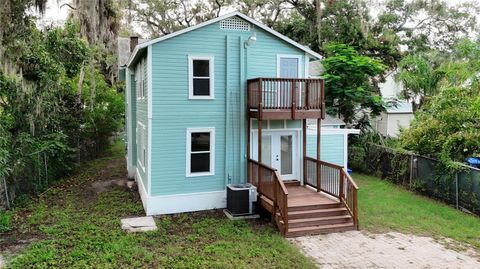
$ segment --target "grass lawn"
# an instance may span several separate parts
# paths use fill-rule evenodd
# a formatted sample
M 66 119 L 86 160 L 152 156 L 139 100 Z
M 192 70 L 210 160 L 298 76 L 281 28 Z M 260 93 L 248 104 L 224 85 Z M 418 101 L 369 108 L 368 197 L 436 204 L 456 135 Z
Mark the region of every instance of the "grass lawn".
M 113 179 L 121 179 L 125 177 L 123 144 L 119 143 L 103 157 L 88 163 L 82 170 L 46 192 L 37 199 L 30 201 L 9 214 L 14 229 L 8 232 L 0 233 L 0 253 L 4 254 L 15 250 L 14 254 L 7 258 L 10 268 L 251 268 L 313 268 L 314 264 L 287 241 L 278 234 L 268 221 L 230 221 L 217 211 L 161 217 L 156 220 L 159 227 L 158 231 L 139 234 L 128 234 L 120 229 L 120 218 L 143 215 L 143 209 L 137 192 L 123 187 L 113 187 L 97 194 L 91 186 L 91 182 Z M 25 248 L 17 248 L 23 241 Z
M 410 233 L 435 237 L 446 237 L 454 239 L 458 241 L 470 244 L 480 251 L 480 218 L 463 213 L 447 205 L 413 193 L 391 183 L 374 177 L 360 174 L 352 174 L 353 178 L 358 184 L 360 189 L 359 194 L 359 200 L 360 222 L 361 229 L 377 232 L 385 232 L 393 230 Z

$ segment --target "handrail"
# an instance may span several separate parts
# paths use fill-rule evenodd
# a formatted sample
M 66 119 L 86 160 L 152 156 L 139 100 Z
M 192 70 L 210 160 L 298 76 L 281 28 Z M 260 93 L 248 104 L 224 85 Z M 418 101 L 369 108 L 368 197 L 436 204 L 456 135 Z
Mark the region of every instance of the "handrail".
M 358 191 L 359 187 L 358 186 L 350 175 L 344 171 L 346 178 L 349 182 L 349 183 L 353 185 L 353 187 L 355 187 Z
M 307 156 L 306 158 L 309 160 L 316 162 L 317 162 L 326 166 L 338 169 L 343 169 L 343 166 L 342 166 L 335 164 L 327 162 L 320 160 L 318 160 L 314 158 Z
M 298 113 L 310 110 L 315 111 L 321 111 L 323 116 L 324 104 L 324 86 L 323 79 L 301 78 L 256 78 L 247 80 L 247 105 L 249 109 L 258 110 L 272 110 L 290 110 L 293 118 Z
M 264 164 L 249 158 L 248 163 L 249 175 L 248 182 L 257 187 L 258 193 L 270 199 L 273 203 L 273 208 L 272 217 L 278 221 L 275 213 L 280 212 L 280 217 L 283 221 L 283 226 L 282 233 L 285 234 L 288 229 L 288 191 L 280 175 L 276 169 Z M 259 171 L 258 169 L 263 169 L 263 171 Z
M 320 160 L 307 156 L 305 160 L 307 169 L 305 184 L 318 189 L 323 192 L 331 195 L 339 199 L 341 203 L 345 206 L 352 217 L 355 225 L 358 229 L 358 186 L 342 166 Z M 317 166 L 320 167 L 321 179 L 319 184 L 317 184 L 315 179 L 316 177 Z
M 247 160 L 251 162 L 252 162 L 267 169 L 273 171 L 271 172 L 278 170 L 274 168 L 263 163 L 261 163 L 255 160 L 251 159 Z

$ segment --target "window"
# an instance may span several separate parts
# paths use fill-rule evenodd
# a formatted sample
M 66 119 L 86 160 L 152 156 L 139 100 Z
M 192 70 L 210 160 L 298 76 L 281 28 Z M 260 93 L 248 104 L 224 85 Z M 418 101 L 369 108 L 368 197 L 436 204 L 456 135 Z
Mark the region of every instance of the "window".
M 137 124 L 137 156 L 138 162 L 141 168 L 145 171 L 145 165 L 147 157 L 146 144 L 146 126 L 139 122 Z
M 146 63 L 144 59 L 142 59 L 137 65 L 135 72 L 136 87 L 137 99 L 139 100 L 146 99 L 147 93 L 147 85 L 145 73 L 146 73 L 145 63 Z
M 189 56 L 189 99 L 214 99 L 214 57 L 203 57 Z
M 187 154 L 186 159 L 187 169 L 186 173 L 187 177 L 201 176 L 214 175 L 214 164 L 215 160 L 214 156 L 215 148 L 215 128 L 188 128 L 187 131 Z

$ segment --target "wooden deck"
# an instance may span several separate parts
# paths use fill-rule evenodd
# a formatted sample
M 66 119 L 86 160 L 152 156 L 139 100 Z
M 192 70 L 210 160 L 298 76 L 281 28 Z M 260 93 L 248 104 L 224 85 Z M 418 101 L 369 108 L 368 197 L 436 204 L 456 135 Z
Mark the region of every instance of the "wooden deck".
M 281 232 L 287 237 L 293 237 L 346 231 L 359 229 L 358 228 L 348 210 L 338 199 L 328 194 L 322 192 L 318 192 L 313 188 L 302 186 L 295 186 L 290 184 L 286 184 L 288 192 L 288 225 L 285 225 L 285 222 L 278 211 L 274 214 L 274 218 Z M 274 210 L 273 201 L 264 196 L 260 196 L 260 204 L 266 209 L 273 214 Z
M 339 203 L 339 200 L 335 198 L 325 194 L 316 192 L 317 191 L 309 187 L 297 186 L 291 186 L 287 185 L 288 195 L 289 195 L 288 200 L 288 208 L 297 207 L 303 207 L 315 205 L 324 205 L 335 204 Z
M 323 119 L 325 116 L 324 83 L 323 79 L 291 78 L 255 78 L 247 80 L 247 110 L 249 118 L 256 118 L 260 120 L 307 119 Z

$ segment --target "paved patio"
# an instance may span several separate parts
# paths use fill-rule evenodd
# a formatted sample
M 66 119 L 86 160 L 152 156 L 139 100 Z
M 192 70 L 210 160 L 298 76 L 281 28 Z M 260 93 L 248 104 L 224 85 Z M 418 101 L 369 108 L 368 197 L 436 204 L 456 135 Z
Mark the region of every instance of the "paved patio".
M 441 243 L 429 237 L 422 237 L 394 232 L 390 232 L 385 234 L 374 234 L 366 232 L 353 231 L 348 232 L 314 236 L 309 236 L 290 239 L 291 242 L 299 247 L 304 254 L 313 258 L 321 268 L 437 268 L 480 268 L 480 253 L 471 248 L 465 247 L 452 240 L 446 239 Z M 452 246 L 448 249 L 446 245 Z

